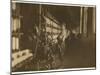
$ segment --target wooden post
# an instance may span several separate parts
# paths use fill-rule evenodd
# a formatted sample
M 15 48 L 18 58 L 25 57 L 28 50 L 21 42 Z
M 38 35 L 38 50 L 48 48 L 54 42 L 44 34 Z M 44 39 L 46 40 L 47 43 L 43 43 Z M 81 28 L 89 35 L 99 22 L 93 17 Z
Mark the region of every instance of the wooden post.
M 88 7 L 84 7 L 84 14 L 83 27 L 83 31 L 85 38 L 87 35 L 87 22 L 88 18 L 87 20 L 88 16 L 87 18 L 88 14 Z
M 38 36 L 42 35 L 41 34 L 41 10 L 42 6 L 43 5 L 39 4 L 39 9 L 38 20 L 39 24 L 38 22 L 38 30 L 39 28 Z
M 96 7 L 93 7 L 93 17 L 92 18 L 93 22 L 92 20 L 93 24 L 93 32 L 95 35 L 96 31 Z
M 82 32 L 82 22 L 83 18 L 82 20 L 83 14 L 82 16 L 83 12 L 83 7 L 81 5 L 80 12 L 80 35 Z

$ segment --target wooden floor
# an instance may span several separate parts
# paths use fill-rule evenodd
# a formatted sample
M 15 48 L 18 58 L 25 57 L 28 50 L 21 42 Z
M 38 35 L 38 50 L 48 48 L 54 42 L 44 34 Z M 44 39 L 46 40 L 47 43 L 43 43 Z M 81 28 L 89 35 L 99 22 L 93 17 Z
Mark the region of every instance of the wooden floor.
M 95 36 L 92 36 L 92 37 L 77 39 L 75 39 L 68 42 L 67 40 L 66 45 L 66 49 L 64 53 L 65 53 L 63 57 L 63 60 L 61 61 L 61 65 L 53 69 L 59 69 L 60 67 L 60 69 L 75 68 L 80 68 L 95 67 L 96 65 L 96 49 L 95 40 Z M 23 65 L 19 68 L 14 71 L 33 71 L 37 70 L 32 61 L 34 60 L 31 59 L 29 60 L 25 63 L 24 61 Z M 56 60 L 58 60 L 57 58 Z

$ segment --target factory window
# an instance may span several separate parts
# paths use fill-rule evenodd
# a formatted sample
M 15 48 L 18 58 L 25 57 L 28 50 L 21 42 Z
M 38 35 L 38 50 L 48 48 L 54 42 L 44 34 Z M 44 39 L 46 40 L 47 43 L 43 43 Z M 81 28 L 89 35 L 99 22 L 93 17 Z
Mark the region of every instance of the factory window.
M 12 37 L 12 49 L 14 50 L 18 50 L 19 48 L 19 38 L 17 37 Z

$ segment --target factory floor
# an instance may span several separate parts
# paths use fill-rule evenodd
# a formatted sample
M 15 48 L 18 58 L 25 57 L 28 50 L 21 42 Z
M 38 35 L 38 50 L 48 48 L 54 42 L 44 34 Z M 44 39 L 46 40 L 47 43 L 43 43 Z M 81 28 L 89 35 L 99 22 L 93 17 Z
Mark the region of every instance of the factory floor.
M 68 42 L 68 41 L 64 43 L 66 43 L 65 47 L 66 47 L 63 57 L 63 60 L 61 61 L 61 65 L 55 68 L 52 69 L 60 69 L 75 68 L 82 68 L 95 67 L 96 65 L 96 45 L 95 40 L 96 42 L 95 38 L 95 34 L 94 36 L 81 38 L 82 39 L 75 39 Z M 28 58 L 28 61 L 22 63 L 23 65 L 14 71 L 17 71 L 15 72 L 20 71 L 36 71 L 37 69 L 36 65 L 33 63 L 33 59 L 32 56 L 29 60 Z M 56 60 L 58 60 L 57 58 Z M 44 70 L 46 70 L 45 68 Z

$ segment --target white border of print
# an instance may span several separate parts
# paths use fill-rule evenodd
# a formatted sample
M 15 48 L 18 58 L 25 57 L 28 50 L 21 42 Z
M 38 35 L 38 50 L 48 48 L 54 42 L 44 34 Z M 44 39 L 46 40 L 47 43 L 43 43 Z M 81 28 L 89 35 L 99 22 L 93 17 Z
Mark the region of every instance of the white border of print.
M 0 75 L 10 75 L 10 0 L 0 0 L 0 11 L 1 9 L 0 14 Z M 99 23 L 100 17 L 100 1 L 98 0 L 40 0 L 39 1 L 48 2 L 52 2 L 63 3 L 67 3 L 71 4 L 69 3 L 76 4 L 87 4 L 96 5 L 97 9 L 97 18 L 96 16 L 97 21 L 96 24 L 97 22 L 96 26 L 97 24 L 96 28 L 97 40 L 96 45 L 97 43 L 97 49 L 96 53 L 97 59 L 97 66 L 96 70 L 92 70 L 78 71 L 61 72 L 45 73 L 37 74 L 40 75 L 62 75 L 60 74 L 64 75 L 68 74 L 69 75 L 99 75 L 100 73 L 100 53 L 99 55 L 100 51 L 100 45 L 99 47 L 100 43 L 100 37 L 99 32 L 100 34 L 100 28 L 99 30 L 100 26 L 100 21 Z M 33 74 L 24 74 L 27 75 L 31 75 Z M 35 0 L 28 0 L 29 1 L 33 1 Z M 38 0 L 37 0 L 34 1 L 38 1 Z M 35 74 L 34 75 L 38 75 L 36 74 Z M 27 1 L 25 0 L 23 0 L 25 1 Z
M 63 69 L 50 70 L 40 71 L 32 71 L 20 72 L 13 72 L 11 73 L 16 75 L 17 74 L 30 74 L 34 73 L 32 74 L 40 73 L 44 73 L 57 72 L 62 72 L 69 71 L 82 70 L 94 70 L 96 68 L 94 67 L 91 67 L 87 68 L 75 68 Z

